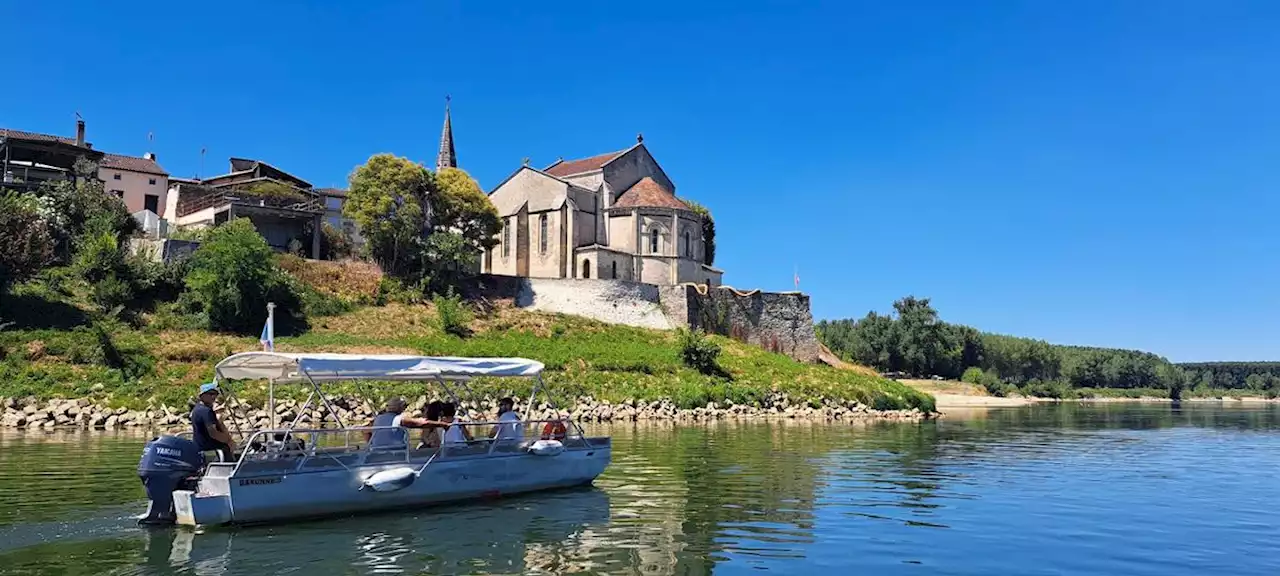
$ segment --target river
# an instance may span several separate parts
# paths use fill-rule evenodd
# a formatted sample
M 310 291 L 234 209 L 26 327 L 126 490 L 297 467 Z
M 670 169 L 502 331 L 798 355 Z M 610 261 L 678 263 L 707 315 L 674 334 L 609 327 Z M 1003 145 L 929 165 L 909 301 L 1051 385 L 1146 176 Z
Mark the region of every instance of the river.
M 613 464 L 592 488 L 461 505 L 286 525 L 203 531 L 138 528 L 131 517 L 146 508 L 135 468 L 144 437 L 125 433 L 7 432 L 0 436 L 0 574 L 253 574 L 753 574 L 764 569 L 788 574 L 1135 575 L 1280 575 L 1280 522 L 1271 508 L 1280 466 L 1280 406 L 1064 404 L 977 411 L 935 422 L 852 426 L 785 422 L 697 426 L 645 425 L 608 427 L 615 443 Z

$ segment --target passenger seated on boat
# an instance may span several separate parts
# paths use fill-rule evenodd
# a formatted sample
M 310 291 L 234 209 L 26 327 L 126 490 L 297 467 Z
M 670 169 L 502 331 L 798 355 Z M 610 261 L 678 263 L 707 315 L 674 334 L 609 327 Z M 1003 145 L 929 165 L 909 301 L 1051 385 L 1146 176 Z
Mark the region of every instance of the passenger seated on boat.
M 523 426 L 519 415 L 514 410 L 514 401 L 509 397 L 504 397 L 498 401 L 498 421 L 507 423 L 495 425 L 490 436 L 496 440 L 522 440 L 524 435 Z
M 422 440 L 418 447 L 419 449 L 428 448 L 439 448 L 442 444 L 445 431 L 447 427 L 431 425 L 425 428 L 422 435 Z M 443 406 L 443 402 L 437 400 L 429 403 L 426 409 L 426 419 L 433 421 L 438 421 L 442 419 L 441 414 Z
M 214 405 L 220 394 L 216 382 L 201 384 L 198 400 L 190 415 L 193 429 L 193 440 L 201 451 L 217 451 L 220 461 L 231 461 L 235 453 L 235 443 L 233 438 L 218 418 L 214 410 Z
M 407 448 L 408 442 L 408 434 L 406 428 L 422 428 L 430 426 L 448 426 L 446 422 L 435 421 L 422 418 L 418 418 L 402 415 L 407 405 L 403 398 L 396 397 L 388 401 L 385 410 L 376 415 L 369 425 L 371 427 L 397 427 L 364 432 L 370 447 L 397 449 Z
M 456 415 L 457 407 L 455 403 L 451 402 L 447 402 L 443 404 L 441 412 L 441 420 L 447 423 L 448 427 L 444 435 L 444 444 L 464 444 L 473 439 L 470 431 L 464 426 L 458 423 Z

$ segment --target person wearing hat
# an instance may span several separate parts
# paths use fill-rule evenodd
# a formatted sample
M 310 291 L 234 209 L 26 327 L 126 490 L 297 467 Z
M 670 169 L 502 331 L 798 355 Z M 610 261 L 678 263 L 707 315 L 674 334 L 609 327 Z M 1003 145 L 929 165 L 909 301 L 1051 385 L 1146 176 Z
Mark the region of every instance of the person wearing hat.
M 220 394 L 216 381 L 201 385 L 198 400 L 190 415 L 193 428 L 193 439 L 201 451 L 218 451 L 221 461 L 229 461 L 233 458 L 235 451 L 235 442 L 227 429 L 219 420 L 214 410 L 214 405 Z
M 365 431 L 365 437 L 370 447 L 389 448 L 406 448 L 408 444 L 408 434 L 406 428 L 415 428 L 444 427 L 449 425 L 445 422 L 407 416 L 403 414 L 407 406 L 405 399 L 396 396 L 388 401 L 384 410 L 374 417 L 368 427 L 383 427 L 382 429 Z

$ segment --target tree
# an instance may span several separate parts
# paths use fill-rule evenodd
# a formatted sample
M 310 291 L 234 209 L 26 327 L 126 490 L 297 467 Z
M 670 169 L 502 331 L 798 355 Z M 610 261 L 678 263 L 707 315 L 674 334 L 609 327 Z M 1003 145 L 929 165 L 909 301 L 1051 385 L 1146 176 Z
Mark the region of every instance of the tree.
M 476 182 L 465 171 L 455 168 L 446 168 L 435 174 L 436 190 L 431 197 L 432 223 L 435 228 L 456 233 L 477 251 L 495 246 L 503 225 L 495 207 Z
M 687 199 L 682 199 L 694 212 L 699 214 L 702 218 L 702 231 L 704 251 L 704 263 L 709 266 L 713 265 L 716 253 L 715 234 L 715 223 L 711 213 L 706 207 L 695 201 Z
M 388 154 L 377 154 L 354 170 L 349 179 L 349 192 L 343 210 L 345 215 L 357 222 L 366 240 L 366 246 L 370 257 L 392 276 L 408 278 L 415 274 L 423 241 L 429 229 L 430 198 L 435 188 L 434 177 L 426 168 L 407 159 Z
M 0 244 L 0 294 L 4 293 L 8 287 L 35 274 L 54 260 L 53 241 L 48 224 L 40 215 L 35 198 L 12 192 L 0 193 L 0 238 L 4 239 Z
M 239 218 L 217 227 L 208 234 L 205 241 L 190 258 L 190 269 L 185 280 L 187 291 L 183 296 L 188 308 L 205 318 L 208 329 L 246 334 L 257 334 L 262 327 L 266 316 L 266 304 L 273 301 L 277 306 L 276 319 L 279 332 L 284 333 L 305 326 L 298 291 L 289 277 L 277 268 L 270 248 L 248 219 Z
M 120 245 L 141 227 L 129 213 L 123 201 L 115 195 L 106 192 L 102 183 L 97 177 L 98 165 L 81 157 L 73 166 L 75 181 L 62 180 L 45 182 L 35 191 L 41 215 L 48 224 L 53 241 L 55 264 L 64 265 L 71 263 L 75 249 L 75 242 L 91 227 L 97 232 L 110 231 Z

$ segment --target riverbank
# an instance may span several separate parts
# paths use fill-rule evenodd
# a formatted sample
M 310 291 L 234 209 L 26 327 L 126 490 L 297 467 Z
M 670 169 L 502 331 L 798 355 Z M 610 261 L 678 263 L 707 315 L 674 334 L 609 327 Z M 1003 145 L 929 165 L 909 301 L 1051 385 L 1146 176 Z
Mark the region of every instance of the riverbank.
M 759 420 L 776 419 L 827 422 L 909 421 L 928 419 L 936 414 L 917 410 L 876 410 L 856 402 L 829 401 L 819 406 L 794 402 L 788 395 L 779 393 L 767 396 L 761 406 L 712 402 L 697 408 L 680 408 L 668 399 L 649 401 L 632 399 L 616 402 L 585 397 L 578 398 L 571 410 L 558 410 L 542 402 L 532 409 L 521 402 L 515 410 L 527 419 L 546 419 L 565 417 L 587 423 L 645 422 L 649 421 L 688 422 L 727 420 Z M 189 427 L 189 406 L 152 405 L 141 409 L 95 405 L 88 399 L 53 399 L 42 401 L 30 398 L 0 398 L 0 427 L 27 429 L 91 429 L 102 430 L 133 429 L 183 430 Z M 381 407 L 374 401 L 338 396 L 327 396 L 337 415 L 315 406 L 306 407 L 304 402 L 293 399 L 280 399 L 275 406 L 275 426 L 280 427 L 296 420 L 302 428 L 336 426 L 339 420 L 348 426 L 361 425 L 371 420 Z M 225 405 L 219 409 L 226 424 L 233 429 L 247 430 L 270 429 L 273 420 L 266 406 L 229 396 Z M 494 418 L 497 402 L 490 396 L 474 404 L 461 403 L 462 411 L 475 419 Z M 421 396 L 410 400 L 409 413 L 422 413 L 431 398 Z
M 1139 395 L 1126 395 L 1126 390 L 1093 390 L 1089 392 L 1101 395 L 1063 399 L 1016 395 L 1004 397 L 991 396 L 982 387 L 958 381 L 918 379 L 901 379 L 900 382 L 921 392 L 931 394 L 934 398 L 937 409 L 944 412 L 948 409 L 987 407 L 1016 407 L 1039 403 L 1173 403 L 1172 399 L 1165 396 Z M 1280 399 L 1260 396 L 1233 396 L 1229 395 L 1199 396 L 1186 395 L 1179 402 L 1226 403 L 1280 403 Z

